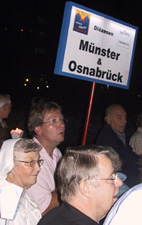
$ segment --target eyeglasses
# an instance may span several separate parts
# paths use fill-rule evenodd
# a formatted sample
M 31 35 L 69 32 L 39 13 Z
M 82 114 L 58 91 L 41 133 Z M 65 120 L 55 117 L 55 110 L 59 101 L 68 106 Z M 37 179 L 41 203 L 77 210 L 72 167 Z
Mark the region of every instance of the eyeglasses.
M 93 178 L 95 179 L 90 179 L 90 181 L 97 180 L 105 180 L 109 182 L 110 183 L 113 181 L 115 185 L 116 185 L 118 177 L 118 174 L 117 173 L 113 173 L 112 176 L 113 177 L 107 178 L 101 178 L 103 179 L 99 178 L 101 179 Z
M 43 159 L 39 159 L 39 160 L 25 161 L 19 160 L 15 160 L 15 161 L 23 163 L 26 163 L 30 165 L 28 166 L 32 166 L 30 167 L 35 168 L 38 163 L 39 168 L 42 164 L 43 165 L 44 160 Z
M 60 122 L 62 123 L 66 123 L 65 122 L 64 118 L 56 118 L 52 119 L 50 121 L 46 121 L 41 124 L 47 124 L 54 125 Z

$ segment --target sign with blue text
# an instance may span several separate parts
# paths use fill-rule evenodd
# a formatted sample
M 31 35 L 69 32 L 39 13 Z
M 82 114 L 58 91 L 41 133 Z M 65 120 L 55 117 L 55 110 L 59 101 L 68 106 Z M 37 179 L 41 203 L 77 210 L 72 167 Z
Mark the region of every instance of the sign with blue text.
M 118 87 L 128 89 L 131 75 L 137 36 L 138 28 L 134 26 L 121 21 L 106 15 L 77 4 L 72 2 L 66 2 L 60 38 L 56 61 L 55 69 L 54 72 L 55 74 L 84 80 Z

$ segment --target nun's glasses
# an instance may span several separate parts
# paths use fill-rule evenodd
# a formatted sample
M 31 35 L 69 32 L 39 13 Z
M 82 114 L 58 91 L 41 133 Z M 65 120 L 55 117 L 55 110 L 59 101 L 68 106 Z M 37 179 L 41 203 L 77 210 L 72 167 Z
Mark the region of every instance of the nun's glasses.
M 39 168 L 42 164 L 43 165 L 44 160 L 43 159 L 39 159 L 39 160 L 25 161 L 19 160 L 15 160 L 15 161 L 23 163 L 26 163 L 30 165 L 28 166 L 32 166 L 30 167 L 35 168 L 38 163 Z

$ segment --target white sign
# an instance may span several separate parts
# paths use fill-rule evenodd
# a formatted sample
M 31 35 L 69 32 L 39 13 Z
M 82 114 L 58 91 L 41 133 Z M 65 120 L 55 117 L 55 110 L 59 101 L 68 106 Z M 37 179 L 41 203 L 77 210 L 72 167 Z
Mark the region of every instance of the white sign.
M 55 68 L 55 74 L 86 80 L 93 82 L 101 83 L 122 88 L 129 88 L 129 84 L 135 47 L 138 28 L 115 19 L 87 8 L 71 2 L 67 2 L 66 4 L 58 51 Z

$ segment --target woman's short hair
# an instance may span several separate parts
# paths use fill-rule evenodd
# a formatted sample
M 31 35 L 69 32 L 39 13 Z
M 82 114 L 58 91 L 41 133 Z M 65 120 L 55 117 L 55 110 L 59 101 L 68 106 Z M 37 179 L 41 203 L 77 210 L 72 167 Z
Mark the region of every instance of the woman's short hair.
M 13 150 L 14 154 L 14 158 L 16 156 L 16 152 L 21 152 L 25 153 L 34 152 L 39 152 L 42 148 L 43 147 L 39 144 L 33 141 L 35 140 L 31 139 L 28 139 L 24 138 L 19 140 L 15 143 L 14 148 L 14 152 Z
M 98 166 L 98 162 L 97 155 L 99 154 L 103 154 L 107 156 L 111 161 L 115 171 L 116 171 L 120 170 L 121 166 L 121 162 L 117 153 L 110 147 L 102 146 L 91 145 L 89 146 L 80 146 L 69 148 L 67 148 L 65 155 L 64 155 L 59 164 L 59 166 L 57 170 L 57 176 L 59 191 L 60 189 L 61 199 L 64 201 L 70 198 L 75 195 L 78 189 L 78 186 L 81 180 L 87 180 L 91 179 L 99 174 Z
M 48 113 L 52 111 L 58 110 L 62 111 L 60 106 L 56 103 L 54 102 L 50 102 L 45 100 L 41 98 L 35 98 L 37 99 L 33 99 L 29 113 L 28 118 L 28 129 L 31 136 L 35 136 L 36 135 L 34 131 L 35 129 L 35 127 L 40 126 L 42 125 L 44 120 L 45 114 L 46 113 Z

